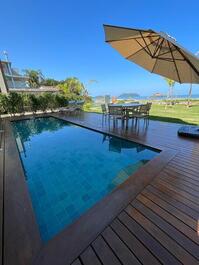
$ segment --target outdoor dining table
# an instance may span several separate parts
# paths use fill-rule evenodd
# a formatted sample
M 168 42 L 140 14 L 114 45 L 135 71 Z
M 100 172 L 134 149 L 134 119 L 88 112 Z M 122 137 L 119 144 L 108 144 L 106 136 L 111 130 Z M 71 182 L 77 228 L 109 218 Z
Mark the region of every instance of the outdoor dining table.
M 122 109 L 127 115 L 127 111 L 128 112 L 132 111 L 141 106 L 147 105 L 143 103 L 128 103 L 126 104 L 115 104 L 111 106 L 115 107 L 119 107 L 122 108 Z
M 139 106 L 147 105 L 143 103 L 131 103 L 127 104 L 114 104 L 110 106 L 116 107 L 120 107 L 124 109 L 124 110 L 132 108 L 141 107 Z
M 141 103 L 128 103 L 124 104 L 114 104 L 110 106 L 114 107 L 121 108 L 124 113 L 127 120 L 130 118 L 130 113 L 133 113 L 138 107 L 146 105 L 147 104 Z
M 113 108 L 121 108 L 124 115 L 124 118 L 125 116 L 127 121 L 130 117 L 133 117 L 133 114 L 136 110 L 138 108 L 141 106 L 143 106 L 147 104 L 135 103 L 126 103 L 124 104 L 114 104 L 110 106 Z

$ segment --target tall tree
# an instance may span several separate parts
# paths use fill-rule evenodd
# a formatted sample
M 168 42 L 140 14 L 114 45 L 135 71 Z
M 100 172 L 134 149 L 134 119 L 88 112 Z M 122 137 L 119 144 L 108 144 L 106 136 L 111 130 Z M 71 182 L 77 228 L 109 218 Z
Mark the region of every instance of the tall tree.
M 189 108 L 190 104 L 190 100 L 192 96 L 192 83 L 190 83 L 190 86 L 188 94 L 188 100 L 187 105 Z M 199 52 L 198 50 L 195 54 L 198 58 L 199 55 Z
M 168 96 L 168 98 L 172 98 L 173 96 L 173 91 L 175 83 L 175 81 L 171 79 L 167 78 L 165 78 L 165 80 L 167 83 L 169 87 Z
M 63 83 L 58 85 L 59 88 L 68 99 L 72 99 L 74 100 L 83 98 L 83 97 L 86 92 L 83 84 L 79 79 L 75 77 L 70 77 L 72 78 L 67 78 Z
M 44 79 L 41 83 L 41 85 L 46 86 L 56 86 L 62 82 L 59 81 L 51 78 L 48 78 Z
M 41 71 L 42 70 L 35 70 L 29 69 L 25 69 L 24 71 L 26 76 L 28 77 L 28 82 L 30 87 L 33 88 L 38 88 L 43 80 L 44 80 L 44 77 Z
M 187 106 L 188 108 L 191 104 L 189 103 L 191 103 L 192 91 L 192 82 L 190 85 L 188 96 Z

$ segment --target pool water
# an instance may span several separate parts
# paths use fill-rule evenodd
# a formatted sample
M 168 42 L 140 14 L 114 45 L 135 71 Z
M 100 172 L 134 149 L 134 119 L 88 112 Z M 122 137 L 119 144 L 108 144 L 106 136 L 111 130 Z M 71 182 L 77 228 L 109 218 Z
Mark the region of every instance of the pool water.
M 106 195 L 123 182 L 139 168 L 158 155 L 159 151 L 147 147 L 136 143 L 86 129 L 52 117 L 15 121 L 12 123 L 17 144 L 25 173 L 26 179 L 41 237 L 43 241 L 47 241 L 73 222 Z

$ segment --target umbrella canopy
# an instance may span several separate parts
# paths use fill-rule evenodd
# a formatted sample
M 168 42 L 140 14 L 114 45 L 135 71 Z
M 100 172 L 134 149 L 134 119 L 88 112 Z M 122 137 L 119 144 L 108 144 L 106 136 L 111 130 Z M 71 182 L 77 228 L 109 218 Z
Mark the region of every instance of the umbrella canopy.
M 106 40 L 110 45 L 114 48 L 123 56 L 127 59 L 141 66 L 150 72 L 158 74 L 165 77 L 176 81 L 180 83 L 199 83 L 199 60 L 196 56 L 189 52 L 178 44 L 175 39 L 164 33 L 151 30 L 134 29 L 114 26 L 108 25 L 104 25 Z

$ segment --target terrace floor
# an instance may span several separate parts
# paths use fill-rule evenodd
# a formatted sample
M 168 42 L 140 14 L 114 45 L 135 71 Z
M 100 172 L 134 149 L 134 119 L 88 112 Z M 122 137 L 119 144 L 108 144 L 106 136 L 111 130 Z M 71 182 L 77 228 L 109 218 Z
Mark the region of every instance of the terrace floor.
M 150 121 L 147 127 L 141 121 L 138 127 L 132 126 L 130 121 L 128 130 L 122 129 L 120 123 L 114 128 L 109 128 L 108 122 L 103 121 L 102 116 L 97 114 L 86 113 L 82 116 L 78 117 L 67 117 L 68 120 L 99 130 L 113 132 L 118 135 L 122 134 L 126 138 L 140 141 L 146 145 L 174 149 L 178 152 L 176 155 L 145 189 L 129 204 L 125 208 L 95 239 L 75 260 L 71 265 L 108 264 L 106 265 L 117 264 L 199 264 L 199 161 L 199 141 L 177 137 L 177 131 L 180 125 L 155 121 Z
M 120 122 L 114 126 L 99 114 L 89 113 L 83 113 L 77 116 L 74 115 L 66 116 L 62 114 L 54 114 L 52 115 L 89 128 L 123 137 L 156 148 L 173 150 L 175 154 L 172 158 L 152 179 L 149 184 L 147 181 L 141 192 L 114 217 L 103 230 L 98 233 L 85 247 L 78 247 L 73 257 L 67 260 L 64 264 L 79 265 L 113 265 L 121 264 L 125 265 L 136 264 L 199 264 L 199 141 L 180 137 L 177 134 L 177 129 L 183 125 L 153 121 L 149 121 L 148 125 L 144 124 L 142 120 L 136 127 L 130 120 L 128 128 L 122 126 Z M 66 257 L 70 254 L 66 250 Z M 33 263 L 39 265 L 41 263 Z

